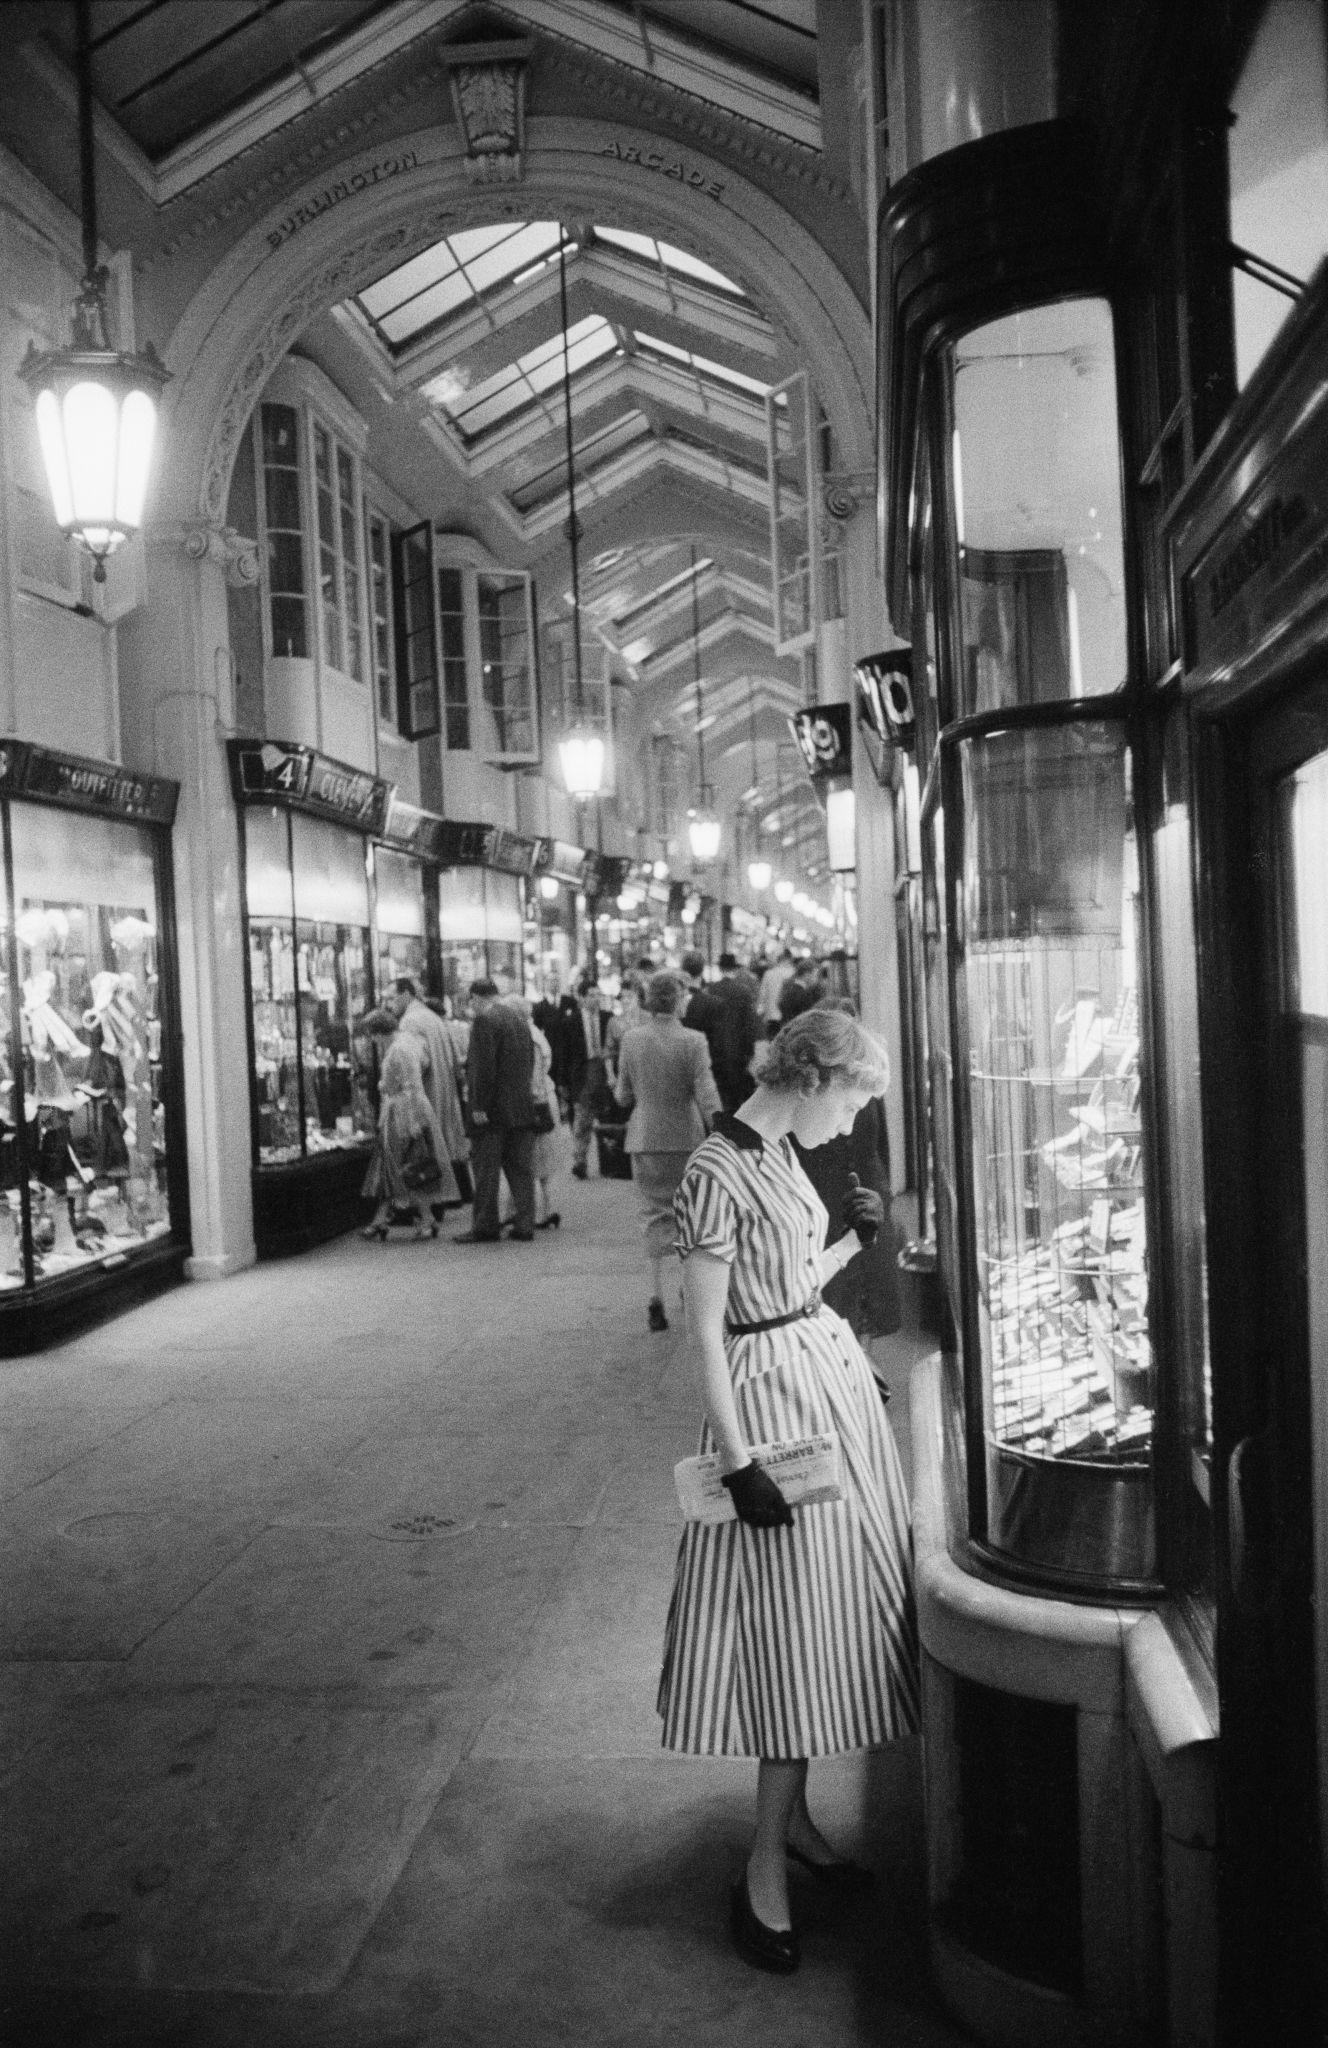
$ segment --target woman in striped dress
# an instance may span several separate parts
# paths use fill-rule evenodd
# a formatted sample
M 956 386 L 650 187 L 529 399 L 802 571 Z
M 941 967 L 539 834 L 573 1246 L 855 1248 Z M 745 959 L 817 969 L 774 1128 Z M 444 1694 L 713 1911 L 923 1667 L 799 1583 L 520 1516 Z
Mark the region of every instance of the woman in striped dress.
M 825 1251 L 828 1215 L 797 1160 L 790 1138 L 811 1149 L 849 1131 L 861 1106 L 888 1085 L 886 1053 L 855 1019 L 818 1008 L 796 1018 L 777 1033 L 754 1094 L 694 1152 L 674 1204 L 689 1334 L 705 1403 L 701 1450 L 716 1450 L 739 1519 L 714 1525 L 688 1523 L 680 1547 L 659 1692 L 665 1747 L 688 1753 L 751 1756 L 760 1760 L 754 1845 L 731 1899 L 733 1939 L 746 1961 L 781 1972 L 797 1968 L 798 1950 L 789 1910 L 787 1856 L 843 1886 L 870 1884 L 870 1874 L 836 1857 L 810 1818 L 805 1794 L 809 1758 L 882 1745 L 919 1725 L 919 1678 L 906 1491 L 896 1448 L 871 1368 L 845 1321 L 820 1305 L 819 1286 L 845 1266 L 884 1218 L 879 1195 L 854 1186 L 844 1201 L 848 1235 Z M 752 1447 L 831 1431 L 839 1436 L 845 1472 L 844 1498 L 791 1511 L 777 1485 L 752 1457 Z

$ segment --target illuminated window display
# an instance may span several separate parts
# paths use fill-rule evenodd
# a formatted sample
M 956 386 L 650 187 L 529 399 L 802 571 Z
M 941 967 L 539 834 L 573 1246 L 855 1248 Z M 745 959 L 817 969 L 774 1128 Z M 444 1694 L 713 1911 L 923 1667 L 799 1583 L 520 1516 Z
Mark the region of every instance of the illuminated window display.
M 174 816 L 175 785 L 9 742 L 0 752 L 5 851 L 5 976 L 0 991 L 0 1304 L 61 1292 L 61 1284 L 114 1274 L 153 1250 L 169 1253 L 173 1240 L 169 1154 L 179 1142 L 166 987 L 170 939 L 164 901 L 169 846 L 162 828 Z

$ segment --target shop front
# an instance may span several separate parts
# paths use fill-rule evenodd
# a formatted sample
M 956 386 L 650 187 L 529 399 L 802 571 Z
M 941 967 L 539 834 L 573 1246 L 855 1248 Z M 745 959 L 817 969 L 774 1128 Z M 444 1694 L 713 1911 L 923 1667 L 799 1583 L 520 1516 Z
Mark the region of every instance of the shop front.
M 181 1276 L 189 1245 L 169 836 L 179 791 L 172 782 L 14 741 L 0 744 L 0 832 L 3 836 L 5 977 L 0 993 L 0 1353 L 19 1353 Z
M 1139 2042 L 1160 2026 L 1171 1980 L 1199 1987 L 1192 2039 L 1212 2038 L 1215 1718 L 1200 1590 L 1182 1562 L 1202 1456 L 1194 1393 L 1206 1370 L 1206 1331 L 1187 1288 L 1202 1273 L 1203 1191 L 1195 1174 L 1195 955 L 1186 818 L 1166 806 L 1178 798 L 1170 696 L 1151 687 L 1131 610 L 1118 356 L 1130 336 L 1072 133 L 1053 122 L 952 151 L 899 183 L 883 211 L 881 415 L 889 606 L 910 639 L 917 749 L 889 779 L 909 887 L 897 910 L 914 993 L 912 1009 L 947 1348 L 914 1376 L 915 1494 L 933 1967 L 951 2005 L 985 2041 Z
M 375 1115 L 372 1050 L 356 1026 L 375 1001 L 381 963 L 419 934 L 381 932 L 373 914 L 374 844 L 387 823 L 391 786 L 301 746 L 244 740 L 230 743 L 232 786 L 240 812 L 246 919 L 255 1240 L 261 1257 L 298 1250 L 343 1232 L 359 1217 L 359 1189 L 371 1149 Z M 409 921 L 410 887 L 394 917 Z

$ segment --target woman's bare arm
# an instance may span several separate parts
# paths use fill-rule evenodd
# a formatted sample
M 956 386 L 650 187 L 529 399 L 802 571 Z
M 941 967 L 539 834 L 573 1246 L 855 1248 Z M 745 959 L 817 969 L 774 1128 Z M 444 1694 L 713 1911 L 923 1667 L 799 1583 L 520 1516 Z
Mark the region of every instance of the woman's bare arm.
M 723 1341 L 723 1325 L 730 1273 L 729 1263 L 710 1253 L 695 1250 L 683 1261 L 683 1284 L 689 1347 L 706 1412 L 724 1472 L 735 1471 L 750 1462 L 750 1451 L 740 1426 Z

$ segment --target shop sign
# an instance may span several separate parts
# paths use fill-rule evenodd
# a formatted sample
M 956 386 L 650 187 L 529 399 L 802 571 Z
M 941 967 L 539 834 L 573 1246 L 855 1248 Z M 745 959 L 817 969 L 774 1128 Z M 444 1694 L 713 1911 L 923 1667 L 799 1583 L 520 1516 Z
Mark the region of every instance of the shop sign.
M 24 742 L 0 741 L 0 793 L 117 818 L 164 825 L 173 824 L 178 796 L 178 783 L 142 774 L 116 766 L 52 751 Z
M 535 872 L 547 873 L 562 881 L 579 886 L 583 883 L 589 856 L 586 851 L 578 846 L 552 838 L 543 838 L 536 843 Z
M 300 745 L 280 742 L 239 740 L 230 742 L 233 789 L 238 801 L 279 803 L 338 821 L 358 830 L 381 835 L 393 793 L 393 785 Z
M 538 842 L 500 827 L 494 828 L 488 862 L 495 870 L 524 877 L 531 875 L 535 862 Z
M 394 792 L 390 802 L 386 823 L 381 836 L 385 844 L 424 861 L 439 858 L 439 847 L 447 822 L 439 815 L 426 811 L 399 798 Z
M 485 866 L 491 864 L 489 854 L 495 828 L 485 823 L 450 820 L 443 820 L 438 847 L 438 857 L 444 866 Z
M 1303 408 L 1295 431 L 1282 441 L 1255 485 L 1197 554 L 1182 537 L 1177 565 L 1185 635 L 1185 660 L 1189 687 L 1199 687 L 1238 664 L 1243 667 L 1274 638 L 1282 636 L 1307 607 L 1321 604 L 1328 581 L 1328 407 L 1320 402 L 1317 386 L 1315 400 Z
M 841 703 L 811 706 L 788 719 L 789 728 L 802 754 L 809 775 L 815 782 L 835 777 L 850 777 L 852 772 L 851 750 L 852 730 L 849 704 Z

